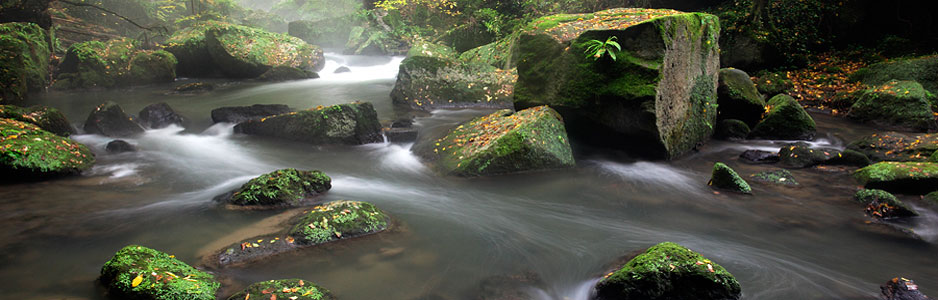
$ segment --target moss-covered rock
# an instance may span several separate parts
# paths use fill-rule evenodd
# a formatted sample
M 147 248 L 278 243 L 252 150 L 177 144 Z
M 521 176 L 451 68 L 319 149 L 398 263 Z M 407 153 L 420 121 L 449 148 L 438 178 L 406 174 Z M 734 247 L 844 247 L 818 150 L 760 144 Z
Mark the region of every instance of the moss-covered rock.
M 227 203 L 244 206 L 296 206 L 306 202 L 311 198 L 328 191 L 331 187 L 331 178 L 321 171 L 312 171 L 298 170 L 290 168 L 271 172 L 252 179 L 233 192 L 225 197 Z
M 676 243 L 666 242 L 654 246 L 634 258 L 619 269 L 607 275 L 598 282 L 595 288 L 596 299 L 602 300 L 623 299 L 739 299 L 741 292 L 740 285 L 733 275 L 721 266 L 697 253 Z
M 396 83 L 391 93 L 392 100 L 395 105 L 412 109 L 428 111 L 443 108 L 513 108 L 512 98 L 514 84 L 517 74 L 511 70 L 499 70 L 489 65 L 461 62 L 454 59 L 445 59 L 420 55 L 409 57 L 402 61 Z
M 560 168 L 573 167 L 575 163 L 561 116 L 546 105 L 515 112 L 503 110 L 470 121 L 461 125 L 440 139 L 427 139 L 414 146 L 414 152 L 432 164 L 443 173 L 460 176 L 478 176 Z
M 250 120 L 259 119 L 270 116 L 285 114 L 293 111 L 289 106 L 281 104 L 257 104 L 250 106 L 222 107 L 211 111 L 211 115 L 213 122 L 217 123 L 222 122 L 235 123 L 239 123 Z
M 500 39 L 495 42 L 471 49 L 460 54 L 459 59 L 465 62 L 487 64 L 500 69 L 508 70 L 516 67 L 517 63 L 517 56 L 518 52 L 514 51 L 521 34 L 521 32 L 516 32 L 504 38 Z
M 933 93 L 938 93 L 938 55 L 927 56 L 901 59 L 892 60 L 871 65 L 851 74 L 850 79 L 854 81 L 858 81 L 871 86 L 878 85 L 882 85 L 894 80 L 898 80 L 917 81 L 927 90 Z
M 205 38 L 205 32 L 212 28 L 232 26 L 231 24 L 210 21 L 196 24 L 173 33 L 164 43 L 165 50 L 171 53 L 177 58 L 178 62 L 177 71 L 180 76 L 202 77 L 220 75 L 220 71 L 209 53 Z
M 302 216 L 290 230 L 288 235 L 294 238 L 296 243 L 302 245 L 316 245 L 343 239 L 352 238 L 372 234 L 386 230 L 390 224 L 390 217 L 371 203 L 346 200 L 330 202 L 314 207 Z
M 238 300 L 249 299 L 253 297 L 257 299 L 323 300 L 332 300 L 336 299 L 330 291 L 311 282 L 298 279 L 283 279 L 281 280 L 270 280 L 255 283 L 228 298 L 230 300 Z
M 938 207 L 938 191 L 934 191 L 936 192 L 931 192 L 923 196 L 923 200 L 930 205 L 935 206 L 933 207 Z
M 172 125 L 183 126 L 186 121 L 186 119 L 178 113 L 170 106 L 164 102 L 160 102 L 158 103 L 150 104 L 143 108 L 138 114 L 140 124 L 149 128 L 156 129 L 164 128 Z
M 257 80 L 279 82 L 284 81 L 301 80 L 319 78 L 319 75 L 315 72 L 289 66 L 276 66 L 261 74 Z
M 755 85 L 748 74 L 744 71 L 732 68 L 728 68 L 719 70 L 718 101 L 718 119 L 722 120 L 731 119 L 743 120 L 748 126 L 754 126 L 760 121 L 765 110 L 765 103 Z
M 733 169 L 721 162 L 717 162 L 713 168 L 711 179 L 708 183 L 711 187 L 718 189 L 748 194 L 751 194 L 752 190 L 748 183 L 736 173 Z
M 881 86 L 877 86 L 865 91 L 859 99 L 851 108 L 848 114 L 849 118 L 860 122 L 872 124 L 890 129 L 908 130 L 912 131 L 923 132 L 936 127 L 935 120 L 930 102 L 926 97 L 926 92 L 918 82 L 910 81 L 890 81 Z
M 242 122 L 234 128 L 235 132 L 256 135 L 274 137 L 315 144 L 341 144 L 354 145 L 370 143 L 381 141 L 380 131 L 381 127 L 375 110 L 371 103 L 355 103 L 327 106 L 320 106 L 312 109 L 288 113 Z
M 76 131 L 62 112 L 55 108 L 42 106 L 21 107 L 10 105 L 0 105 L 0 119 L 5 118 L 33 124 L 45 130 L 61 136 L 68 136 Z
M 686 13 L 670 10 L 623 8 L 587 14 L 567 14 L 542 17 L 524 27 L 516 48 L 519 78 L 515 89 L 515 107 L 522 108 L 547 104 L 561 111 L 571 123 L 571 127 L 592 128 L 584 132 L 609 131 L 614 137 L 602 140 L 628 140 L 636 150 L 657 158 L 673 158 L 686 153 L 711 136 L 716 119 L 716 94 L 719 64 L 718 43 L 720 28 L 718 17 L 701 13 Z M 595 41 L 601 43 L 614 37 L 623 49 L 616 53 L 617 60 L 603 54 L 598 58 L 585 51 Z
M 790 171 L 783 169 L 778 169 L 776 170 L 759 172 L 750 176 L 751 179 L 756 181 L 769 183 L 778 185 L 791 186 L 798 186 L 799 184 L 795 179 Z
M 212 59 L 219 68 L 228 76 L 239 78 L 253 78 L 259 76 L 273 67 L 282 65 L 310 71 L 320 71 L 324 66 L 325 61 L 323 51 L 320 47 L 311 45 L 295 37 L 243 26 L 233 25 L 225 26 L 210 26 L 205 32 L 205 44 Z
M 62 137 L 41 129 L 35 125 L 11 119 L 0 118 L 0 178 L 20 180 L 25 179 L 40 179 L 58 176 L 76 174 L 88 169 L 94 164 L 95 158 L 91 151 L 85 146 L 70 139 Z
M 38 91 L 46 87 L 49 83 L 49 67 L 51 54 L 49 37 L 44 30 L 34 23 L 2 23 L 0 27 L 0 104 L 10 104 L 25 101 L 28 91 Z
M 449 60 L 457 58 L 459 53 L 447 46 L 430 42 L 422 39 L 419 39 L 411 43 L 413 44 L 407 54 L 408 57 L 421 56 L 430 57 Z
M 882 189 L 893 193 L 910 194 L 925 194 L 933 191 L 938 184 L 938 163 L 916 162 L 881 162 L 866 167 L 859 170 L 854 173 L 854 178 L 862 185 L 869 189 Z
M 94 41 L 77 43 L 70 46 L 64 59 L 59 67 L 59 73 L 53 86 L 57 89 L 69 89 L 101 87 L 106 88 L 154 83 L 171 82 L 176 78 L 175 70 L 177 62 L 172 54 L 163 50 L 141 50 L 137 48 L 138 42 L 133 40 L 124 38 L 111 40 L 107 42 Z
M 872 161 L 864 154 L 860 152 L 848 149 L 845 150 L 836 154 L 823 163 L 829 165 L 844 165 L 849 166 L 864 167 L 872 164 Z
M 126 299 L 183 300 L 203 300 L 216 299 L 216 292 L 220 285 L 211 274 L 204 272 L 192 267 L 168 254 L 138 245 L 130 245 L 121 249 L 102 267 L 100 280 L 107 287 L 109 296 L 113 298 Z
M 866 206 L 866 213 L 872 217 L 884 219 L 903 217 L 917 216 L 918 214 L 899 200 L 892 194 L 884 190 L 872 189 L 861 189 L 854 195 L 854 200 Z
M 746 139 L 750 132 L 750 127 L 744 122 L 740 120 L 732 119 L 726 119 L 718 122 L 716 130 L 714 137 L 721 139 Z
M 841 152 L 836 149 L 812 148 L 809 144 L 802 142 L 784 145 L 779 151 L 780 162 L 782 166 L 793 168 L 806 168 L 822 164 L 841 154 Z
M 765 117 L 752 130 L 749 138 L 770 139 L 806 140 L 813 139 L 816 133 L 816 124 L 812 117 L 804 110 L 798 102 L 788 95 L 780 94 L 770 99 L 767 104 Z
M 762 72 L 755 81 L 756 86 L 759 92 L 766 95 L 768 97 L 774 97 L 775 95 L 788 93 L 794 89 L 794 86 L 792 82 L 785 74 L 779 73 Z
M 121 137 L 134 135 L 144 132 L 144 129 L 138 124 L 136 120 L 124 112 L 124 110 L 117 103 L 110 101 L 106 101 L 95 108 L 89 115 L 85 122 L 84 127 L 85 132 L 91 134 L 97 134 L 114 137 Z
M 931 154 L 938 150 L 938 134 L 912 134 L 893 132 L 879 132 L 850 143 L 846 148 L 860 152 L 868 156 L 873 162 L 884 161 L 926 161 Z

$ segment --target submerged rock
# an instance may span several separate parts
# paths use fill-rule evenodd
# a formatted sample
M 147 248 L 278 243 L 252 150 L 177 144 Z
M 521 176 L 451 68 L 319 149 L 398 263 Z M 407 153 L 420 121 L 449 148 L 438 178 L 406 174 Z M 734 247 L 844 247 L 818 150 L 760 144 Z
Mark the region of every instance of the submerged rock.
M 345 66 L 341 66 L 335 70 L 334 73 L 335 74 L 346 73 L 351 72 L 351 69 L 349 67 Z
M 921 292 L 916 284 L 912 280 L 901 277 L 895 277 L 880 287 L 882 296 L 884 300 L 926 300 L 931 299 Z
M 731 168 L 723 163 L 717 162 L 714 166 L 711 178 L 708 184 L 709 185 L 717 189 L 725 190 L 747 194 L 751 194 L 752 192 L 751 188 L 747 182 L 742 178 Z
M 872 217 L 883 219 L 918 216 L 918 214 L 899 200 L 893 195 L 887 191 L 875 189 L 864 189 L 858 191 L 853 198 L 858 202 L 866 206 L 866 213 Z
M 632 259 L 619 269 L 602 278 L 594 288 L 596 300 L 633 299 L 739 299 L 741 292 L 739 282 L 723 267 L 695 252 L 675 243 L 665 242 L 654 246 Z
M 266 117 L 258 120 L 251 120 L 245 121 L 234 127 L 236 133 L 274 137 L 315 144 L 336 144 L 357 145 L 382 141 L 380 133 L 381 127 L 375 110 L 370 102 L 335 105 L 326 107 L 322 106 L 308 110 L 301 111 Z
M 211 274 L 196 269 L 166 253 L 136 245 L 130 245 L 119 250 L 101 269 L 100 281 L 107 288 L 109 297 L 117 299 L 173 299 L 212 300 L 216 299 L 216 292 L 220 285 Z
M 212 60 L 226 75 L 238 78 L 252 78 L 257 77 L 276 66 L 287 66 L 308 71 L 319 71 L 324 67 L 325 61 L 322 49 L 317 46 L 310 45 L 300 39 L 283 34 L 273 33 L 254 28 L 236 25 L 212 26 L 205 31 L 205 43 Z
M 242 206 L 297 206 L 331 189 L 331 178 L 321 171 L 304 171 L 290 168 L 271 172 L 252 179 L 236 190 L 221 197 L 224 202 Z
M 283 279 L 281 280 L 270 280 L 255 283 L 228 298 L 230 300 L 238 300 L 249 299 L 253 296 L 257 299 L 312 300 L 332 300 L 336 299 L 330 291 L 311 282 L 298 279 Z
M 214 90 L 215 86 L 211 84 L 202 82 L 193 82 L 195 83 L 190 83 L 178 86 L 174 90 L 178 93 L 193 93 L 206 92 Z
M 391 97 L 395 105 L 406 107 L 411 109 L 428 111 L 443 108 L 513 108 L 512 96 L 516 73 L 511 70 L 499 70 L 489 65 L 461 62 L 453 59 L 424 56 L 411 56 L 402 61 L 396 83 L 391 93 Z
M 78 43 L 70 46 L 63 61 L 59 66 L 59 73 L 53 86 L 57 89 L 69 89 L 101 87 L 106 88 L 155 83 L 172 82 L 176 77 L 176 71 L 177 59 L 170 53 L 163 50 L 141 50 L 137 48 L 139 41 L 123 38 L 105 42 L 93 41 Z
M 799 142 L 798 143 L 788 144 L 779 149 L 780 162 L 782 166 L 793 168 L 806 168 L 822 164 L 841 154 L 837 149 L 811 148 L 810 144 Z
M 859 183 L 869 189 L 882 189 L 893 193 L 908 194 L 925 194 L 933 191 L 938 184 L 938 163 L 916 162 L 881 162 L 863 168 L 855 172 L 853 176 Z
M 319 75 L 315 72 L 310 71 L 288 66 L 276 66 L 258 76 L 258 80 L 267 81 L 286 81 L 310 79 L 319 78 Z
M 765 110 L 765 102 L 748 74 L 741 70 L 730 68 L 719 70 L 718 101 L 718 119 L 722 120 L 731 119 L 743 120 L 748 126 L 754 126 L 760 121 Z
M 52 177 L 77 174 L 90 168 L 95 162 L 95 158 L 91 151 L 84 145 L 67 138 L 59 136 L 44 130 L 32 124 L 9 119 L 0 119 L 0 178 L 4 179 L 19 180 L 42 179 Z
M 759 150 L 747 150 L 740 154 L 740 159 L 744 162 L 755 164 L 765 164 L 776 163 L 780 161 L 779 153 Z
M 708 14 L 659 9 L 618 8 L 587 14 L 565 14 L 542 17 L 524 27 L 516 47 L 518 78 L 514 93 L 515 107 L 522 108 L 547 104 L 563 113 L 571 128 L 584 128 L 572 131 L 571 136 L 593 136 L 602 133 L 603 137 L 590 139 L 598 144 L 622 142 L 616 146 L 638 154 L 656 158 L 677 158 L 710 138 L 716 119 L 716 101 L 719 64 L 718 43 L 720 28 L 718 17 Z M 615 53 L 616 59 L 602 53 L 598 57 L 584 54 L 588 46 L 613 39 L 623 48 Z
M 137 147 L 136 147 L 129 143 L 123 140 L 114 140 L 109 142 L 106 146 L 106 152 L 113 154 L 129 152 L 133 152 L 137 151 Z
M 45 30 L 32 23 L 2 23 L 0 27 L 0 66 L 3 70 L 0 74 L 0 104 L 10 104 L 19 103 L 26 99 L 28 91 L 40 91 L 49 84 L 49 67 L 51 54 L 49 38 Z
M 938 150 L 938 134 L 910 134 L 894 132 L 880 132 L 850 143 L 846 148 L 857 151 L 865 155 L 871 160 L 875 162 L 884 161 L 926 161 L 931 154 Z
M 760 172 L 752 175 L 751 178 L 756 181 L 770 183 L 778 185 L 791 186 L 798 186 L 799 184 L 795 179 L 790 171 L 783 169 L 776 169 L 778 170 Z
M 750 138 L 767 139 L 806 140 L 813 139 L 816 133 L 816 124 L 812 117 L 804 110 L 798 102 L 788 95 L 780 94 L 770 99 L 767 104 L 767 112 L 763 120 L 755 126 L 750 134 Z
M 114 137 L 121 137 L 130 136 L 136 134 L 143 133 L 144 129 L 116 103 L 107 101 L 96 107 L 89 115 L 84 125 L 84 130 L 90 134 L 97 134 Z
M 211 111 L 211 116 L 214 123 L 226 122 L 229 123 L 239 123 L 250 120 L 260 119 L 265 117 L 289 113 L 293 111 L 289 106 L 280 104 L 256 104 L 249 106 L 225 107 L 215 109 Z
M 161 103 L 152 104 L 145 107 L 138 113 L 139 120 L 142 125 L 154 129 L 158 129 L 167 127 L 173 125 L 183 126 L 185 119 L 177 113 L 174 109 L 164 102 L 159 102 Z
M 906 130 L 920 132 L 924 132 L 936 127 L 935 119 L 930 102 L 926 97 L 927 92 L 918 82 L 910 81 L 891 81 L 883 85 L 874 87 L 863 92 L 858 101 L 854 103 L 849 112 L 848 117 L 857 121 L 891 129 Z
M 519 111 L 501 110 L 489 115 L 477 118 L 461 125 L 442 138 L 423 140 L 413 147 L 415 153 L 432 164 L 443 173 L 459 176 L 478 176 L 573 167 L 575 163 L 562 119 L 558 113 L 546 106 L 540 106 Z
M 21 107 L 10 105 L 0 105 L 0 119 L 6 118 L 24 122 L 30 123 L 55 134 L 66 137 L 76 132 L 74 128 L 62 112 L 55 108 L 42 106 Z
M 717 126 L 716 131 L 714 136 L 717 138 L 724 139 L 735 140 L 746 139 L 750 132 L 750 127 L 744 122 L 740 120 L 731 119 L 720 120 Z

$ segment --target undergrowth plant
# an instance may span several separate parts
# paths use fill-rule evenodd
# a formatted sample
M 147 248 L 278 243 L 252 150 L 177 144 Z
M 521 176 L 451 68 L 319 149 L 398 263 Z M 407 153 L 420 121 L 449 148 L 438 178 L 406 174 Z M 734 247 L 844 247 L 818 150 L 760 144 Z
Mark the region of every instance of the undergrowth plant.
M 598 40 L 590 40 L 586 42 L 587 46 L 584 53 L 586 53 L 588 58 L 591 57 L 595 60 L 599 60 L 601 58 L 607 53 L 613 61 L 617 61 L 617 57 L 616 52 L 621 51 L 621 47 L 617 40 L 617 36 L 612 36 L 607 38 L 605 42 Z

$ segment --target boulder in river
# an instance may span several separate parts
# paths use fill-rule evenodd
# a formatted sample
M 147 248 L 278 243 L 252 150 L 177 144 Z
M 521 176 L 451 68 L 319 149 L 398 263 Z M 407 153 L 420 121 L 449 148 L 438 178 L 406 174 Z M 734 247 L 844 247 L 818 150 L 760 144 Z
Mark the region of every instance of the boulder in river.
M 931 103 L 927 97 L 928 92 L 916 81 L 897 81 L 893 80 L 882 85 L 873 87 L 863 92 L 859 99 L 850 109 L 848 116 L 851 119 L 889 129 L 920 132 L 924 132 L 936 127 L 935 118 L 931 107 Z
M 137 48 L 139 43 L 131 39 L 121 38 L 105 42 L 91 41 L 73 44 L 69 47 L 65 57 L 58 68 L 59 72 L 53 85 L 55 89 L 102 88 L 109 88 L 134 85 L 171 82 L 176 78 L 176 71 L 177 59 L 170 53 L 163 50 L 141 50 Z
M 458 52 L 450 47 L 440 44 L 430 42 L 422 39 L 419 39 L 411 43 L 412 45 L 407 54 L 408 57 L 413 57 L 420 56 L 451 60 L 457 58 L 459 54 Z
M 0 178 L 17 180 L 30 179 L 40 179 L 65 175 L 77 174 L 90 168 L 95 162 L 95 158 L 91 151 L 84 145 L 67 138 L 59 136 L 44 130 L 32 124 L 10 119 L 0 119 Z
M 763 73 L 758 74 L 758 78 L 754 81 L 759 92 L 770 98 L 780 94 L 784 94 L 793 90 L 794 86 L 792 82 L 785 74 L 778 73 L 761 72 Z
M 746 150 L 739 156 L 742 162 L 753 164 L 766 164 L 775 163 L 779 162 L 780 158 L 778 153 L 760 150 Z
M 846 148 L 865 154 L 873 162 L 885 161 L 926 161 L 933 152 L 938 151 L 938 134 L 912 134 L 893 132 L 879 132 L 850 143 Z
M 288 66 L 276 66 L 271 68 L 267 71 L 260 75 L 257 79 L 263 81 L 270 81 L 275 82 L 310 79 L 319 78 L 319 75 L 315 72 L 294 67 Z
M 331 189 L 331 178 L 321 171 L 311 171 L 299 170 L 290 168 L 271 172 L 252 179 L 233 192 L 222 196 L 224 202 L 241 206 L 297 206 Z
M 14 22 L 0 24 L 0 69 L 4 70 L 0 74 L 0 104 L 14 104 L 25 100 L 29 91 L 40 91 L 48 85 L 50 57 L 52 57 L 50 48 L 49 37 L 44 29 L 33 23 L 18 23 Z
M 902 277 L 895 277 L 880 287 L 883 300 L 927 300 L 932 299 L 925 295 L 920 291 L 918 285 L 913 280 Z
M 751 186 L 731 168 L 723 163 L 718 162 L 714 165 L 711 178 L 708 184 L 714 188 L 724 190 L 747 194 L 752 194 Z
M 829 165 L 844 165 L 849 166 L 864 167 L 872 163 L 870 159 L 864 154 L 860 152 L 849 149 L 845 149 L 844 151 L 838 153 L 823 163 Z
M 166 102 L 161 102 L 145 106 L 138 114 L 139 122 L 144 126 L 154 129 L 158 129 L 167 127 L 173 125 L 183 126 L 185 119 L 180 115 L 171 107 Z
M 258 299 L 309 300 L 333 300 L 337 298 L 328 290 L 317 285 L 309 281 L 305 281 L 301 279 L 282 279 L 280 280 L 271 280 L 258 282 L 251 285 L 228 298 L 230 300 L 240 300 L 253 298 Z
M 97 134 L 114 137 L 121 137 L 130 136 L 136 134 L 143 133 L 144 129 L 137 123 L 135 119 L 128 115 L 124 111 L 118 104 L 111 101 L 106 101 L 95 108 L 89 115 L 84 125 L 84 130 L 90 134 Z
M 716 127 L 715 137 L 720 139 L 737 140 L 746 139 L 750 132 L 750 127 L 744 122 L 740 120 L 732 119 L 725 119 L 719 121 Z
M 517 65 L 517 52 L 514 51 L 521 33 L 517 32 L 491 43 L 468 50 L 459 55 L 459 59 L 466 62 L 479 63 L 491 65 L 497 68 L 506 70 L 515 68 Z
M 382 141 L 381 128 L 376 112 L 372 104 L 367 102 L 361 103 L 357 102 L 346 104 L 326 106 L 321 106 L 307 110 L 266 117 L 255 120 L 249 120 L 236 125 L 234 129 L 236 133 L 274 137 L 296 141 L 322 145 L 327 144 L 334 144 L 357 145 Z
M 938 163 L 918 162 L 881 162 L 863 168 L 855 172 L 853 176 L 860 184 L 869 189 L 882 189 L 893 193 L 906 194 L 916 194 L 921 195 L 934 191 L 936 186 L 938 186 Z
M 769 100 L 767 104 L 766 114 L 762 121 L 755 126 L 750 134 L 750 138 L 765 139 L 804 140 L 809 140 L 813 139 L 816 133 L 816 124 L 812 117 L 804 110 L 798 102 L 788 95 L 783 94 L 779 94 Z
M 408 57 L 401 63 L 396 83 L 391 93 L 391 97 L 395 105 L 411 109 L 429 111 L 442 108 L 513 108 L 512 96 L 516 73 L 512 70 L 501 70 L 489 65 L 463 62 L 449 58 L 441 58 L 421 55 Z
M 123 140 L 114 140 L 109 142 L 106 146 L 106 152 L 113 154 L 129 152 L 133 152 L 137 151 L 137 147 Z
M 862 189 L 855 194 L 854 199 L 858 202 L 866 206 L 866 213 L 872 217 L 883 219 L 917 216 L 919 214 L 899 200 L 892 194 L 884 190 L 872 189 Z
M 180 76 L 203 77 L 220 76 L 220 69 L 212 59 L 205 40 L 205 32 L 212 28 L 219 27 L 234 26 L 227 23 L 212 21 L 198 23 L 175 32 L 164 42 L 165 49 L 176 57 L 178 61 L 177 71 Z
M 346 73 L 351 72 L 351 69 L 349 67 L 345 66 L 340 66 L 340 67 L 336 69 L 333 73 L 336 74 Z
M 822 164 L 841 154 L 837 149 L 816 148 L 812 148 L 811 145 L 803 142 L 796 142 L 798 143 L 787 144 L 780 148 L 779 153 L 780 161 L 781 165 L 791 168 L 806 168 Z
M 720 27 L 718 17 L 703 13 L 687 13 L 664 9 L 618 8 L 588 14 L 564 14 L 541 17 L 524 27 L 516 47 L 518 79 L 513 93 L 517 109 L 548 104 L 563 114 L 574 138 L 583 137 L 600 144 L 609 144 L 646 157 L 671 159 L 683 155 L 711 137 L 716 120 L 716 103 L 719 63 L 719 45 Z M 622 48 L 615 56 L 584 54 L 592 44 L 613 48 L 607 41 L 617 42 Z
M 215 86 L 213 84 L 201 82 L 194 82 L 192 83 L 185 84 L 175 87 L 174 91 L 178 93 L 195 93 L 206 92 L 214 90 Z
M 859 70 L 850 75 L 851 81 L 858 81 L 870 86 L 882 85 L 894 80 L 918 81 L 924 88 L 932 93 L 938 93 L 938 72 L 934 72 L 938 67 L 938 55 L 930 55 L 928 56 L 896 59 L 874 64 Z
M 627 299 L 739 299 L 741 292 L 740 284 L 733 275 L 721 266 L 697 253 L 678 244 L 670 242 L 664 242 L 650 248 L 629 261 L 625 265 L 602 278 L 594 288 L 595 299 L 600 300 Z
M 215 109 L 211 111 L 211 115 L 213 122 L 218 123 L 222 122 L 233 123 L 239 123 L 250 120 L 260 119 L 265 117 L 289 113 L 293 111 L 289 106 L 281 104 L 255 104 L 250 106 L 224 107 Z
M 116 299 L 173 299 L 212 300 L 216 299 L 216 292 L 220 285 L 211 274 L 205 272 L 192 267 L 168 254 L 138 245 L 130 245 L 119 250 L 101 269 L 100 281 L 107 288 L 109 297 Z
M 30 123 L 55 134 L 66 137 L 76 132 L 74 128 L 62 112 L 52 107 L 40 106 L 22 107 L 10 105 L 0 105 L 0 119 L 5 118 L 13 119 L 18 121 Z
M 478 176 L 573 167 L 575 163 L 561 116 L 554 110 L 546 106 L 539 106 L 515 112 L 503 110 L 472 120 L 459 126 L 440 139 L 425 139 L 413 147 L 415 153 L 432 164 L 443 173 L 460 176 Z
M 323 50 L 317 46 L 310 45 L 300 39 L 283 34 L 273 33 L 254 28 L 237 25 L 229 25 L 225 26 L 214 26 L 205 31 L 205 42 L 211 58 L 222 71 L 229 76 L 237 78 L 252 78 L 257 77 L 276 66 L 288 66 L 309 71 L 319 71 L 324 67 L 325 61 Z
M 789 186 L 798 186 L 799 184 L 795 179 L 790 171 L 783 169 L 778 169 L 770 171 L 765 171 L 754 174 L 751 177 L 752 180 L 760 182 L 764 182 L 778 185 Z
M 719 83 L 717 91 L 718 95 L 718 119 L 722 120 L 729 119 L 735 119 L 744 121 L 748 126 L 754 126 L 760 121 L 765 110 L 765 102 L 748 74 L 744 71 L 732 68 L 727 68 L 719 70 Z

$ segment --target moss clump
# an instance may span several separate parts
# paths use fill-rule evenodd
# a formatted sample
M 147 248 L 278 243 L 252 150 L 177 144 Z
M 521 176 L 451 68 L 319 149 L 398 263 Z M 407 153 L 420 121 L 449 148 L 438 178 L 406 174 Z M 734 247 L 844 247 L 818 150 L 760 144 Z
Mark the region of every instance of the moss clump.
M 320 171 L 303 171 L 290 168 L 276 171 L 262 175 L 247 182 L 234 192 L 229 202 L 238 205 L 298 205 L 305 199 L 327 191 L 331 188 L 331 178 Z
M 938 55 L 892 60 L 871 65 L 852 74 L 849 78 L 853 81 L 858 81 L 871 86 L 878 85 L 882 85 L 894 80 L 918 81 L 924 88 L 932 93 L 938 93 Z
M 894 132 L 877 133 L 850 143 L 846 148 L 860 152 L 868 156 L 872 161 L 926 161 L 933 152 L 938 151 L 938 134 L 906 134 Z
M 882 219 L 917 216 L 919 214 L 900 201 L 893 195 L 887 191 L 875 189 L 864 189 L 857 192 L 854 197 L 857 202 L 866 205 L 866 213 L 871 216 Z
M 26 108 L 10 105 L 0 105 L 0 118 L 6 118 L 33 124 L 45 130 L 61 136 L 66 137 L 75 132 L 75 130 L 67 119 L 64 114 L 57 109 L 51 107 L 39 106 L 34 106 Z
M 575 164 L 563 121 L 557 112 L 546 106 L 540 106 L 512 113 L 508 110 L 503 110 L 473 120 L 461 125 L 442 138 L 432 139 L 415 146 L 415 153 L 433 162 L 439 170 L 447 174 L 461 176 L 478 176 L 571 167 Z
M 465 62 L 487 64 L 500 69 L 511 69 L 516 67 L 517 61 L 515 49 L 521 34 L 519 31 L 495 42 L 471 49 L 459 55 L 459 59 Z
M 736 173 L 733 169 L 721 162 L 717 162 L 713 167 L 712 176 L 708 184 L 712 187 L 718 189 L 731 191 L 748 194 L 752 193 L 751 188 L 747 182 Z
M 926 92 L 918 82 L 910 81 L 897 81 L 893 80 L 883 85 L 875 87 L 865 91 L 856 103 L 854 103 L 847 116 L 854 120 L 883 127 L 922 132 L 935 127 L 935 118 L 929 101 L 926 97 Z
M 253 78 L 259 76 L 274 66 L 287 66 L 310 71 L 320 71 L 324 66 L 325 60 L 323 54 L 323 50 L 317 46 L 310 45 L 298 38 L 282 34 L 268 32 L 263 30 L 249 27 L 228 24 L 206 27 L 204 34 L 205 44 L 210 55 L 216 66 L 229 76 L 241 78 Z
M 847 149 L 842 152 L 840 152 L 828 159 L 824 164 L 831 165 L 844 165 L 851 166 L 864 167 L 872 164 L 872 161 L 864 154 L 860 152 L 848 149 Z
M 173 81 L 176 77 L 175 70 L 177 62 L 175 58 L 171 53 L 161 50 L 137 50 L 138 41 L 123 38 L 111 40 L 105 43 L 96 41 L 77 43 L 70 46 L 59 69 L 60 73 L 52 87 L 59 89 L 67 89 L 101 87 L 106 88 Z
M 326 203 L 315 207 L 303 215 L 289 232 L 289 236 L 295 239 L 295 243 L 302 245 L 316 245 L 338 240 L 350 238 L 376 233 L 387 229 L 390 224 L 390 217 L 371 203 L 343 200 Z
M 463 108 L 467 107 L 486 108 L 513 108 L 513 89 L 517 74 L 511 70 L 500 70 L 488 65 L 482 64 L 461 62 L 454 59 L 447 59 L 425 56 L 411 56 L 402 61 L 398 77 L 391 94 L 393 104 L 411 109 L 428 111 L 441 108 Z
M 783 166 L 793 168 L 805 168 L 821 164 L 827 162 L 833 158 L 838 156 L 841 153 L 835 149 L 817 149 L 811 148 L 809 144 L 802 142 L 790 144 L 784 146 L 779 150 L 780 162 Z
M 793 90 L 794 86 L 792 82 L 785 74 L 779 73 L 774 73 L 762 72 L 755 81 L 756 86 L 759 92 L 769 97 L 772 97 L 779 94 L 784 94 Z
M 44 30 L 34 23 L 2 23 L 0 27 L 0 75 L 0 104 L 18 103 L 25 99 L 27 91 L 38 91 L 46 87 L 49 82 L 49 66 L 51 54 L 49 37 Z
M 437 44 L 421 39 L 413 42 L 411 48 L 407 53 L 407 57 L 422 56 L 444 59 L 453 59 L 457 58 L 458 54 L 455 50 L 445 45 Z
M 619 269 L 602 278 L 595 288 L 597 299 L 739 299 L 741 291 L 738 281 L 723 267 L 695 252 L 675 243 L 665 242 L 654 246 L 634 258 Z
M 90 168 L 95 162 L 94 155 L 87 147 L 70 139 L 55 135 L 32 124 L 9 119 L 0 119 L 0 178 L 13 179 L 23 179 L 44 178 L 64 175 L 77 174 Z
M 744 121 L 750 126 L 755 126 L 760 120 L 765 109 L 765 103 L 755 85 L 747 73 L 737 69 L 729 68 L 719 70 L 718 101 L 718 118 L 722 120 L 725 119 L 736 119 Z
M 283 114 L 245 121 L 235 126 L 235 132 L 256 135 L 268 136 L 315 144 L 339 144 L 356 145 L 377 142 L 381 140 L 380 132 L 381 127 L 372 103 L 355 103 L 327 106 L 321 106 L 307 110 Z
M 228 298 L 230 300 L 240 300 L 253 298 L 260 299 L 279 299 L 302 300 L 331 300 L 335 299 L 331 292 L 324 288 L 310 282 L 299 279 L 284 279 L 280 280 L 270 280 L 255 283 Z
M 767 104 L 765 117 L 753 129 L 750 135 L 751 138 L 770 139 L 793 139 L 797 140 L 812 139 L 816 133 L 816 124 L 812 117 L 801 107 L 799 103 L 788 95 L 780 94 L 770 99 Z
M 895 193 L 908 194 L 924 194 L 934 191 L 934 187 L 938 186 L 938 163 L 918 162 L 881 162 L 866 167 L 859 170 L 854 173 L 854 178 L 868 189 L 880 189 Z
M 194 300 L 216 299 L 215 294 L 220 284 L 214 280 L 214 276 L 194 268 L 168 254 L 148 248 L 136 245 L 130 245 L 121 249 L 102 267 L 100 280 L 107 288 L 112 297 L 124 299 Z
M 760 172 L 751 176 L 752 179 L 757 181 L 770 183 L 779 185 L 792 186 L 798 186 L 799 184 L 795 179 L 790 171 L 782 169 L 777 170 Z

